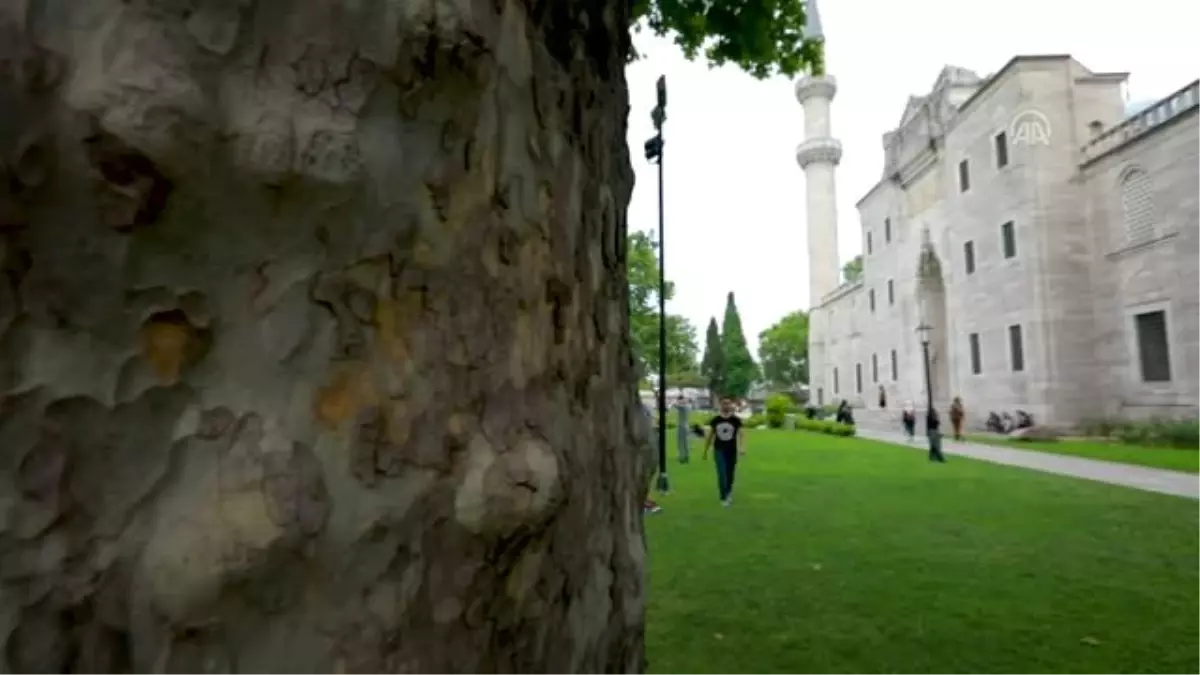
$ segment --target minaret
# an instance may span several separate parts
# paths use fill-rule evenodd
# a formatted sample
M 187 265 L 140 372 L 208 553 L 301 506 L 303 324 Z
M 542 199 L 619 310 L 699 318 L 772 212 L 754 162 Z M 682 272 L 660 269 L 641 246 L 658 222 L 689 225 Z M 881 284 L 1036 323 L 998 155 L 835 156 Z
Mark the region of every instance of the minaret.
M 795 85 L 796 97 L 804 109 L 805 139 L 796 149 L 796 160 L 805 173 L 806 185 L 806 217 L 810 286 L 810 309 L 819 307 L 822 299 L 839 285 L 839 257 L 837 241 L 837 219 L 835 173 L 842 154 L 842 148 L 839 141 L 831 137 L 830 104 L 836 93 L 836 80 L 831 76 L 803 76 Z

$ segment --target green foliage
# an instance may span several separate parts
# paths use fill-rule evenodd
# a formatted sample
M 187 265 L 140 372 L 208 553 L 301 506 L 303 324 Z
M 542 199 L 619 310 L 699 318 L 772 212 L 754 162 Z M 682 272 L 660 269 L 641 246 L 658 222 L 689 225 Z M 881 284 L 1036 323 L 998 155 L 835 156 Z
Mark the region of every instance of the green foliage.
M 1123 421 L 1115 418 L 1101 417 L 1097 418 L 1085 420 L 1080 424 L 1080 430 L 1085 436 L 1106 438 L 1114 436 L 1124 423 Z
M 782 388 L 790 389 L 799 384 L 808 382 L 808 344 L 809 322 L 807 313 L 803 311 L 795 311 L 785 316 L 776 323 L 760 333 L 758 352 L 763 374 L 767 381 Z
M 673 373 L 668 372 L 667 380 L 669 387 L 694 388 L 703 388 L 707 387 L 707 379 L 700 373 L 695 370 L 687 370 Z
M 644 376 L 657 375 L 659 363 L 658 335 L 659 323 L 658 292 L 658 262 L 655 247 L 647 232 L 631 232 L 628 237 L 627 248 L 631 343 L 637 364 Z M 684 317 L 677 315 L 667 315 L 667 372 L 682 372 L 695 370 L 698 349 L 696 328 Z M 665 287 L 666 300 L 670 300 L 674 293 L 674 284 L 668 281 Z
M 802 71 L 824 74 L 824 52 L 822 39 L 805 39 L 807 3 L 801 0 L 633 0 L 633 16 L 635 20 L 645 19 L 650 29 L 658 35 L 673 34 L 674 40 L 690 60 L 701 54 L 714 65 L 735 64 L 753 76 L 761 79 L 777 73 L 792 76 Z
M 776 429 L 783 427 L 787 414 L 794 406 L 793 402 L 790 397 L 784 394 L 774 394 L 769 397 L 766 402 L 766 416 L 768 427 Z
M 715 318 L 710 318 L 710 322 L 707 328 L 704 354 L 702 359 L 700 372 L 705 377 L 707 386 L 711 395 L 718 396 L 723 392 L 725 380 L 725 362 L 721 338 Z
M 810 420 L 806 418 L 797 418 L 795 427 L 799 430 L 837 436 L 848 437 L 856 435 L 856 426 L 845 424 L 830 420 Z
M 1200 444 L 1200 421 L 1193 419 L 1178 420 L 1170 419 L 1155 419 L 1136 421 L 1124 420 L 1117 418 L 1095 418 L 1084 422 L 1080 425 L 1082 433 L 1091 437 L 1114 438 L 1126 444 L 1153 447 L 1189 449 L 1196 450 Z
M 720 336 L 722 351 L 724 358 L 724 383 L 722 394 L 739 398 L 746 398 L 753 384 L 759 379 L 759 371 L 749 352 L 736 305 L 734 295 L 731 291 L 727 296 L 727 301 Z
M 860 254 L 844 264 L 842 268 L 842 273 L 844 282 L 854 282 L 861 279 L 863 270 L 863 256 Z
M 744 419 L 744 426 L 748 428 L 759 428 L 765 426 L 769 426 L 769 422 L 766 415 L 760 414 L 754 414 Z
M 1196 420 L 1177 420 L 1161 419 L 1126 423 L 1117 430 L 1116 437 L 1125 443 L 1150 447 L 1164 447 L 1196 450 L 1200 444 L 1200 423 Z
M 667 318 L 667 362 L 666 367 L 667 373 L 694 371 L 697 367 L 697 362 L 699 351 L 696 327 L 687 319 L 679 315 L 669 314 Z M 657 369 L 657 336 L 655 337 L 655 355 L 647 360 Z

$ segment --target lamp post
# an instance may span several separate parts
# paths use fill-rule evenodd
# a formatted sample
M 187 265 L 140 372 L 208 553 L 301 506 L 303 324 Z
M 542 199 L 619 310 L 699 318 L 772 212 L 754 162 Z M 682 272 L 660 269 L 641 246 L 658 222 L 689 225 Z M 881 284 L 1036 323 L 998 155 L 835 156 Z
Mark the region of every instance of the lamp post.
M 929 349 L 930 341 L 929 337 L 932 329 L 930 325 L 922 321 L 920 325 L 916 329 L 920 337 L 923 353 L 924 373 L 927 395 L 927 413 L 933 410 L 934 402 L 932 383 L 930 353 Z
M 941 442 L 940 429 L 938 429 L 938 417 L 934 408 L 934 395 L 932 385 L 931 360 L 929 347 L 930 341 L 929 336 L 933 328 L 923 320 L 917 329 L 920 336 L 923 351 L 926 389 L 927 393 L 926 429 L 929 448 L 929 460 L 935 462 L 942 463 L 946 461 L 941 448 Z
M 666 85 L 665 76 L 660 76 L 656 85 L 656 105 L 650 114 L 657 134 L 644 143 L 644 152 L 646 159 L 658 165 L 658 203 L 659 283 L 658 292 L 660 319 L 659 323 L 658 396 L 658 437 L 659 469 L 657 479 L 657 489 L 664 494 L 670 491 L 666 465 L 667 421 L 666 398 L 666 331 L 665 292 L 664 184 L 663 175 L 663 135 L 662 131 L 666 116 Z

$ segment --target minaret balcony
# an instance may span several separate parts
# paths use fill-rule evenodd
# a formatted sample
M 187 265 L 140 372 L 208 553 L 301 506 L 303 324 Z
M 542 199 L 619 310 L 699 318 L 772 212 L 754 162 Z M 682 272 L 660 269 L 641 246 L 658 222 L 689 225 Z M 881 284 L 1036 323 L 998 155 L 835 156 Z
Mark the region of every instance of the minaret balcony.
M 796 160 L 802 169 L 806 169 L 809 165 L 819 162 L 827 163 L 835 166 L 839 163 L 842 156 L 842 146 L 839 140 L 831 138 L 817 138 L 807 140 L 799 144 L 796 149 Z
M 837 91 L 836 79 L 830 75 L 821 76 L 803 76 L 795 83 L 795 94 L 798 102 L 802 105 L 811 98 L 820 98 L 829 101 L 833 99 Z

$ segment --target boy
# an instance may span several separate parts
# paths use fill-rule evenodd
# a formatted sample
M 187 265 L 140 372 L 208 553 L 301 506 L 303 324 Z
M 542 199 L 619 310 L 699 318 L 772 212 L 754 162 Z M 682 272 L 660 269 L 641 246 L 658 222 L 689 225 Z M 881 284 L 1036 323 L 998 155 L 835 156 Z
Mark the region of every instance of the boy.
M 745 454 L 743 421 L 735 414 L 734 401 L 729 397 L 722 397 L 720 405 L 720 413 L 712 418 L 708 424 L 710 431 L 706 439 L 702 457 L 706 459 L 710 447 L 714 447 L 714 456 L 717 472 L 719 495 L 723 507 L 729 507 L 732 502 L 732 492 L 738 455 Z
M 940 430 L 940 419 L 936 409 L 930 409 L 927 413 L 926 421 L 929 446 L 929 461 L 933 462 L 944 463 L 946 462 L 942 449 L 942 436 Z

